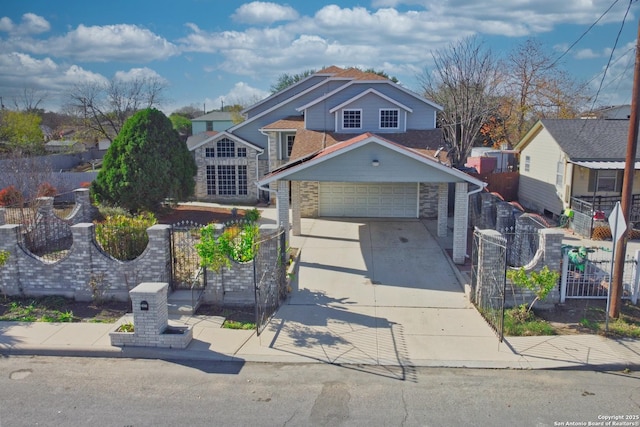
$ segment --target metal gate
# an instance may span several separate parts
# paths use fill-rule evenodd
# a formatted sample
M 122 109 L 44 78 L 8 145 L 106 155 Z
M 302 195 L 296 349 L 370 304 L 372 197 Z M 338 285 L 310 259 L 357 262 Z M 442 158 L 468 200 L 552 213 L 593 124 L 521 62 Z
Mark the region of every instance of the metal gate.
M 171 286 L 172 290 L 184 290 L 205 287 L 205 275 L 200 265 L 200 259 L 195 247 L 200 239 L 200 230 L 204 225 L 190 221 L 183 221 L 172 225 L 171 232 L 171 251 L 172 269 Z
M 286 295 L 286 269 L 288 264 L 285 235 L 284 229 L 280 228 L 278 232 L 267 237 L 257 243 L 258 247 L 253 263 L 254 268 L 255 302 L 256 326 L 258 336 L 262 332 Z
M 565 302 L 565 299 L 607 299 L 612 270 L 612 249 L 601 247 L 582 247 L 566 246 L 563 259 L 560 302 Z M 623 289 L 622 299 L 631 299 L 635 305 L 637 301 L 639 282 L 638 278 L 637 257 L 626 254 L 622 275 Z
M 473 237 L 471 291 L 471 298 L 481 314 L 498 335 L 500 342 L 502 342 L 504 333 L 504 309 L 506 285 L 507 253 L 506 238 L 499 233 L 492 230 L 475 230 Z

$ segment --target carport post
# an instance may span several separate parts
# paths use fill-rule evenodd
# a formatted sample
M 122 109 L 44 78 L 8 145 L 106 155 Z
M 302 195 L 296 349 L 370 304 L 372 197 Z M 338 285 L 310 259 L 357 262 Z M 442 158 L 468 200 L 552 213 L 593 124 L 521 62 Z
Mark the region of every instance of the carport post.
M 448 183 L 440 183 L 438 186 L 438 195 L 437 218 L 437 237 L 446 237 L 447 233 L 448 211 Z
M 454 223 L 453 244 L 453 261 L 457 264 L 464 264 L 467 253 L 468 210 L 468 182 L 457 182 L 455 185 Z
M 277 186 L 276 202 L 277 204 L 277 217 L 278 225 L 284 229 L 286 236 L 287 246 L 290 240 L 289 235 L 290 230 L 289 213 L 289 190 L 288 181 L 279 180 Z
M 291 199 L 292 207 L 291 205 L 292 217 L 292 234 L 295 236 L 301 236 L 301 211 L 300 188 L 300 181 L 291 181 Z

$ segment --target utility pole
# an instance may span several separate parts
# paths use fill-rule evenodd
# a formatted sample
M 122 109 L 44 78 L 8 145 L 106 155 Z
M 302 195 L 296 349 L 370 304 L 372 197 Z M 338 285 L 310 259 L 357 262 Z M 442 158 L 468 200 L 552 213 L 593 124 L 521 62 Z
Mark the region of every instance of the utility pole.
M 639 122 L 640 80 L 640 20 L 638 26 L 638 34 L 636 42 L 633 88 L 626 155 L 621 202 L 621 207 L 624 218 L 627 224 L 631 224 L 629 220 L 631 207 L 633 183 L 635 167 Z M 611 292 L 610 299 L 611 302 L 608 315 L 612 318 L 619 318 L 623 289 L 623 285 L 622 280 L 628 233 L 625 232 L 617 243 L 613 269 L 613 278 L 609 291 Z

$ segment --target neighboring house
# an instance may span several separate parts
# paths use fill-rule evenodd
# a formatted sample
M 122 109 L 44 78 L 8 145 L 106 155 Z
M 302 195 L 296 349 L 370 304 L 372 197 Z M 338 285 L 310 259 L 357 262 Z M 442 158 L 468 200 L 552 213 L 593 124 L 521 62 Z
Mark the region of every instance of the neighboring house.
M 560 216 L 566 207 L 581 210 L 580 205 L 587 204 L 594 210 L 603 210 L 608 214 L 617 201 L 621 199 L 622 182 L 625 163 L 629 124 L 629 120 L 575 119 L 545 119 L 536 123 L 517 145 L 515 149 L 520 152 L 519 202 L 526 208 L 549 215 Z M 636 156 L 635 170 L 633 187 L 638 189 L 640 184 L 640 157 Z
M 279 223 L 289 230 L 289 203 L 292 203 L 293 234 L 300 234 L 300 217 L 367 217 L 438 218 L 438 235 L 447 235 L 449 184 L 455 185 L 455 207 L 453 260 L 461 264 L 466 258 L 468 195 L 483 190 L 483 182 L 449 166 L 442 148 L 444 144 L 441 130 L 436 128 L 436 114 L 442 107 L 377 74 L 330 66 L 268 97 L 243 111 L 244 121 L 224 131 L 195 135 L 187 142 L 198 166 L 196 197 L 204 200 L 239 203 L 254 203 L 259 199 L 276 199 Z
M 223 131 L 233 126 L 232 113 L 228 112 L 214 111 L 193 119 L 192 120 L 192 136 L 202 132 L 213 131 Z
M 619 105 L 615 106 L 608 106 L 597 109 L 588 113 L 583 114 L 581 118 L 592 119 L 607 119 L 624 120 L 630 118 L 631 110 L 631 105 Z
M 69 140 L 51 140 L 45 143 L 45 151 L 53 153 L 73 153 L 87 150 L 85 144 L 77 141 Z

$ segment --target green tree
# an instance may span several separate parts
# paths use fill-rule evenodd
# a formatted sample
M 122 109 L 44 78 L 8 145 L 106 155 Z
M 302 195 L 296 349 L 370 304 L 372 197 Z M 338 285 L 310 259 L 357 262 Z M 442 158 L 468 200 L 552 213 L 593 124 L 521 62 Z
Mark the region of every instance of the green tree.
M 181 135 L 191 136 L 192 132 L 192 126 L 191 119 L 180 114 L 176 113 L 172 113 L 169 117 L 174 129 Z
M 183 200 L 193 194 L 195 185 L 196 165 L 185 144 L 173 128 L 170 120 L 157 109 L 149 108 L 135 114 L 125 122 L 123 128 L 108 150 L 103 160 L 103 166 L 91 187 L 93 195 L 101 203 L 120 206 L 132 212 L 144 210 L 156 210 L 164 199 L 169 197 L 178 200 Z
M 19 152 L 25 154 L 32 154 L 44 151 L 44 138 L 42 130 L 40 128 L 41 118 L 37 114 L 10 110 L 3 110 L 0 114 L 0 140 L 6 141 L 10 150 L 14 152 Z
M 276 93 L 314 74 L 317 70 L 309 69 L 297 74 L 293 74 L 283 73 L 279 76 L 277 82 L 273 84 L 270 88 L 272 93 Z

